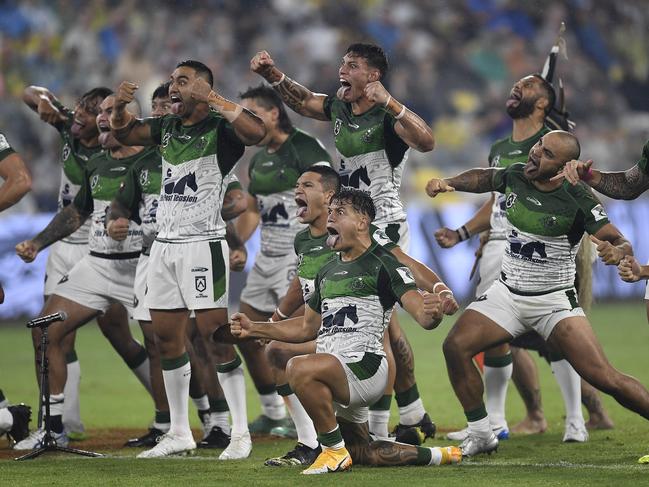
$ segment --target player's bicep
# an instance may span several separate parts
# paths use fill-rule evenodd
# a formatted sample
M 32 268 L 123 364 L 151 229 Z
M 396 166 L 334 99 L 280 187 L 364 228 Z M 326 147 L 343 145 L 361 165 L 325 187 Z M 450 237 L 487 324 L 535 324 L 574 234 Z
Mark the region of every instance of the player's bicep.
M 304 328 L 308 335 L 314 339 L 316 338 L 321 325 L 321 317 L 320 313 L 319 313 L 309 306 L 305 306 L 304 321 Z
M 304 113 L 303 114 L 308 117 L 323 121 L 327 121 L 330 120 L 325 111 L 324 104 L 327 95 L 318 93 L 311 93 L 311 95 L 305 99 L 303 106 Z

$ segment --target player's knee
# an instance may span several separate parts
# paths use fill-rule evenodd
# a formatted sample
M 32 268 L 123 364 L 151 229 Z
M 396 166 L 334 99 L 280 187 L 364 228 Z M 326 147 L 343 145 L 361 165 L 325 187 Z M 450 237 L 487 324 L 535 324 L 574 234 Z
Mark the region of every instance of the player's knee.
M 304 357 L 293 357 L 286 363 L 286 372 L 290 385 L 294 388 L 304 384 L 310 381 L 312 373 L 311 372 Z
M 449 334 L 444 340 L 442 348 L 444 356 L 447 361 L 459 358 L 461 354 L 461 340 L 458 339 L 457 335 Z
M 288 362 L 293 356 L 286 350 L 282 344 L 276 341 L 271 341 L 266 347 L 265 353 L 268 360 L 272 367 L 283 371 L 286 367 Z

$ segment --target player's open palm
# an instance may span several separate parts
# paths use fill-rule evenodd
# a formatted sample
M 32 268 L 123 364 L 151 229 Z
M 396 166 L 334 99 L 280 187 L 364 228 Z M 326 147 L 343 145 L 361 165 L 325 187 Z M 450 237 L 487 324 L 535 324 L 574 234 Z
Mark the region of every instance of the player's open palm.
M 369 83 L 365 86 L 364 91 L 365 96 L 369 101 L 380 105 L 384 105 L 388 102 L 390 95 L 380 81 L 375 81 Z
M 457 231 L 444 227 L 437 230 L 434 235 L 437 242 L 440 247 L 445 248 L 450 248 L 459 243 L 459 235 Z
M 62 122 L 66 120 L 66 116 L 54 106 L 50 99 L 45 96 L 43 96 L 39 102 L 37 109 L 40 119 L 50 124 L 54 124 Z
M 426 192 L 429 197 L 433 198 L 440 193 L 451 192 L 455 191 L 455 188 L 451 186 L 443 179 L 434 178 L 429 180 L 426 186 Z
M 624 259 L 622 259 L 618 265 L 618 272 L 621 279 L 626 282 L 637 282 L 640 278 L 641 271 L 641 267 L 636 258 L 633 256 L 626 255 Z
M 115 96 L 115 108 L 119 109 L 124 107 L 130 103 L 135 99 L 135 93 L 139 87 L 137 84 L 127 81 L 123 81 L 119 86 L 117 92 Z
M 236 313 L 231 316 L 230 330 L 233 336 L 243 339 L 250 337 L 251 321 L 245 314 L 241 313 Z
M 254 72 L 264 77 L 269 75 L 275 65 L 273 59 L 267 51 L 264 50 L 257 52 L 250 62 L 250 69 Z
M 35 259 L 38 254 L 39 250 L 38 246 L 31 240 L 26 240 L 16 245 L 15 249 L 17 254 L 24 262 L 29 263 Z

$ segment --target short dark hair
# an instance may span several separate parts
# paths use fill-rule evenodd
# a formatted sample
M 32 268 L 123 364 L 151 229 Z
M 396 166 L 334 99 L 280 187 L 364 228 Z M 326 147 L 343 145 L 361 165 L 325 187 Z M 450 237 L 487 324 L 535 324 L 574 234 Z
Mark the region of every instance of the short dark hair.
M 290 133 L 293 129 L 293 124 L 287 112 L 284 104 L 279 94 L 269 86 L 262 83 L 256 87 L 250 87 L 244 92 L 239 95 L 241 99 L 252 99 L 267 110 L 271 110 L 273 108 L 277 108 L 279 113 L 278 122 L 278 126 L 281 131 L 285 133 Z
M 99 99 L 95 106 L 97 106 L 107 97 L 114 94 L 113 90 L 109 88 L 105 87 L 96 87 L 92 89 L 81 95 L 78 101 L 78 103 L 82 108 L 87 109 L 90 102 L 94 100 Z
M 372 198 L 369 192 L 362 190 L 346 186 L 342 186 L 339 190 L 332 198 L 331 203 L 336 202 L 340 204 L 350 204 L 354 209 L 356 211 L 369 217 L 370 221 L 373 221 L 376 215 L 376 209 Z
M 176 68 L 184 67 L 188 67 L 194 69 L 198 76 L 204 77 L 212 88 L 214 80 L 212 70 L 203 63 L 199 61 L 193 60 L 186 60 L 177 64 Z
M 152 95 L 151 100 L 153 100 L 157 98 L 168 98 L 169 96 L 169 91 L 170 81 L 166 81 L 168 82 L 163 83 L 157 87 L 154 91 Z
M 556 93 L 553 85 L 548 81 L 539 73 L 535 73 L 532 75 L 540 80 L 540 84 L 545 93 L 548 103 L 545 109 L 545 113 L 547 116 L 554 107 L 556 100 Z
M 333 191 L 337 194 L 340 190 L 340 178 L 337 172 L 331 167 L 327 165 L 322 164 L 312 165 L 303 172 L 311 172 L 319 174 L 321 178 L 321 182 L 323 187 L 326 191 Z
M 347 49 L 346 54 L 353 53 L 360 57 L 364 58 L 369 66 L 379 70 L 381 79 L 385 76 L 389 68 L 387 57 L 383 49 L 378 45 L 366 43 L 353 43 Z

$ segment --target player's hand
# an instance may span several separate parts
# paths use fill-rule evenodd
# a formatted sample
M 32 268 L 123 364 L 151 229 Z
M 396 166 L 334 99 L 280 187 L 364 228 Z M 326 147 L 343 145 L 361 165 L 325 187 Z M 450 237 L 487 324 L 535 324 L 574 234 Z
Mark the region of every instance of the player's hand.
M 576 185 L 579 181 L 584 179 L 584 177 L 589 171 L 593 163 L 592 159 L 585 162 L 578 160 L 572 160 L 567 162 L 558 174 L 549 180 L 553 181 L 565 179 L 573 185 Z
M 367 84 L 364 90 L 365 97 L 371 102 L 380 105 L 384 105 L 388 102 L 390 95 L 380 81 L 375 81 Z
M 29 263 L 33 261 L 36 257 L 40 249 L 33 240 L 26 240 L 16 245 L 15 249 L 17 254 L 24 262 Z
M 233 336 L 237 337 L 241 339 L 249 338 L 250 336 L 252 324 L 249 318 L 245 314 L 241 313 L 236 313 L 231 316 L 230 330 Z
M 273 59 L 267 51 L 263 50 L 258 52 L 257 52 L 250 62 L 250 69 L 254 72 L 265 78 L 269 77 L 272 71 L 275 66 Z
M 50 124 L 54 124 L 66 121 L 67 117 L 58 109 L 54 105 L 50 99 L 46 96 L 42 96 L 39 102 L 37 107 L 37 111 L 41 120 Z
M 443 314 L 450 316 L 456 313 L 459 309 L 459 305 L 456 300 L 451 290 L 444 290 L 439 293 L 441 300 L 441 306 Z
M 127 81 L 123 81 L 119 86 L 117 92 L 115 96 L 114 109 L 119 110 L 123 109 L 130 103 L 135 99 L 135 93 L 139 87 L 137 84 Z
M 230 250 L 229 257 L 229 262 L 230 270 L 236 272 L 240 272 L 244 270 L 247 259 L 247 251 L 244 245 L 244 247 L 233 249 Z
M 446 227 L 444 227 L 437 230 L 434 235 L 437 242 L 440 247 L 445 248 L 450 248 L 456 245 L 460 241 L 458 232 L 450 229 Z
M 641 267 L 637 260 L 634 256 L 627 255 L 622 259 L 618 265 L 618 272 L 621 279 L 626 282 L 636 282 L 640 280 Z
M 427 183 L 426 188 L 426 192 L 429 197 L 433 198 L 440 193 L 451 192 L 455 191 L 455 188 L 449 185 L 446 181 L 447 180 L 434 178 Z
M 117 241 L 122 241 L 126 239 L 128 235 L 129 223 L 129 219 L 122 217 L 113 220 L 109 220 L 106 226 L 107 234 L 113 239 Z
M 423 308 L 424 314 L 432 320 L 441 320 L 443 316 L 442 305 L 442 300 L 439 294 L 435 293 L 429 293 L 426 291 L 422 291 L 423 304 Z
M 601 261 L 607 265 L 618 265 L 619 263 L 625 256 L 622 250 L 615 246 L 609 242 L 600 240 L 593 235 L 590 235 L 590 239 L 596 246 L 597 253 Z
M 191 98 L 199 102 L 209 103 L 210 98 L 213 92 L 213 91 L 208 82 L 202 78 L 198 77 L 193 83 L 191 93 Z

